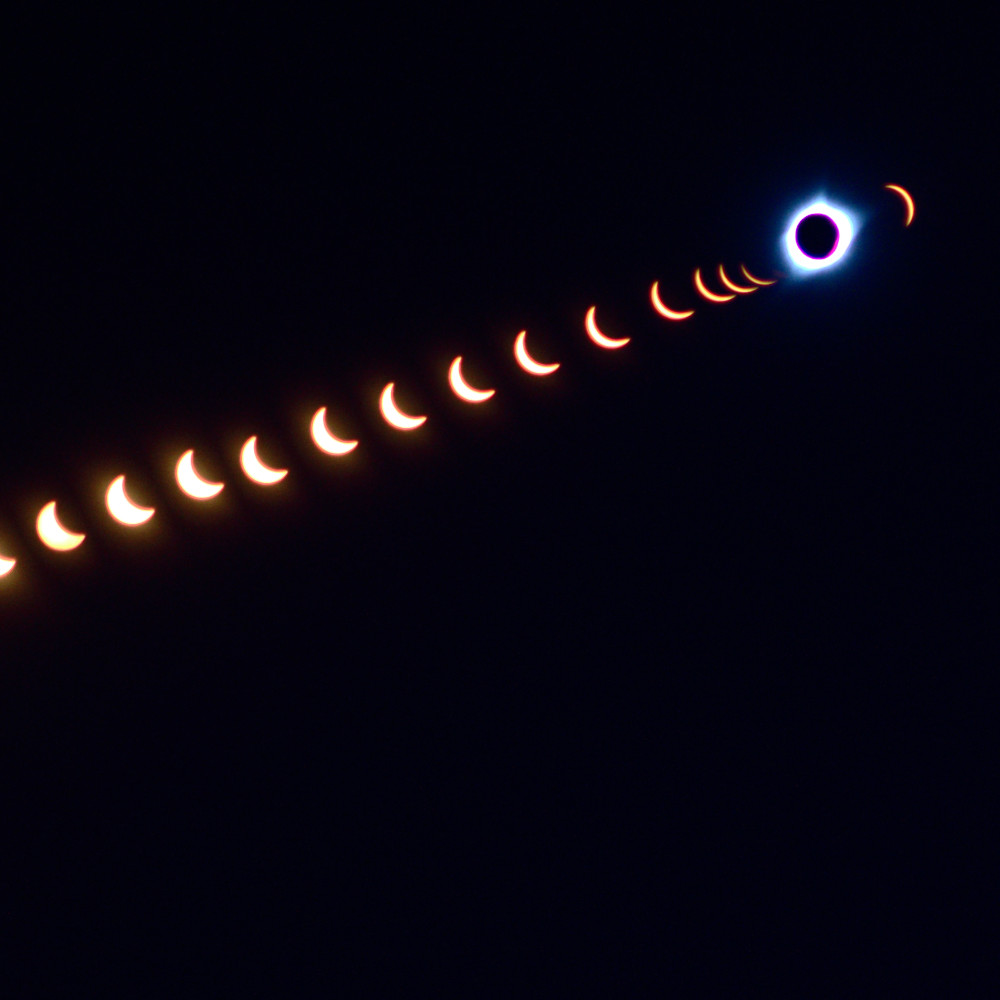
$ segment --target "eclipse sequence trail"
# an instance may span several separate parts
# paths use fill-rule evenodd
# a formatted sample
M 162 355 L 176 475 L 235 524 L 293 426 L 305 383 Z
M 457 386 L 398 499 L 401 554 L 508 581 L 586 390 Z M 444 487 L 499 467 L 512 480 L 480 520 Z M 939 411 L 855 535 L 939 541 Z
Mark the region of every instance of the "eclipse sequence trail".
M 864 221 L 851 209 L 818 199 L 795 211 L 782 236 L 782 249 L 792 275 L 802 277 L 834 267 L 848 255 Z M 665 298 L 657 279 L 649 289 L 649 303 L 657 315 L 671 324 L 690 320 L 698 309 L 728 303 L 774 284 L 777 279 L 758 277 L 742 263 L 737 271 L 728 271 L 722 262 L 711 272 L 695 268 L 692 279 L 694 305 Z M 104 491 L 104 506 L 109 517 L 125 531 L 140 531 L 156 517 L 156 507 L 138 504 L 128 493 L 127 472 L 113 478 Z M 56 498 L 45 503 L 35 516 L 34 533 L 38 542 L 55 553 L 72 553 L 86 543 L 87 535 L 62 522 Z M 199 468 L 196 452 L 190 448 L 178 456 L 173 470 L 176 487 L 186 500 L 196 503 L 211 503 L 226 489 L 226 483 L 208 478 Z M 347 455 L 360 446 L 360 442 L 339 435 L 326 405 L 314 412 L 307 431 L 315 448 L 333 460 Z M 264 490 L 275 486 L 291 474 L 290 470 L 269 465 L 259 454 L 256 434 L 242 443 L 238 463 L 247 479 Z M 496 395 L 494 387 L 470 382 L 463 371 L 463 356 L 456 356 L 441 379 L 458 399 L 471 406 L 489 405 Z M 548 378 L 558 373 L 560 361 L 534 353 L 526 329 L 514 336 L 511 347 L 514 362 L 526 378 Z M 386 424 L 402 433 L 418 433 L 429 417 L 407 411 L 396 401 L 396 383 L 390 382 L 380 391 L 377 406 Z M 611 352 L 627 348 L 632 337 L 603 325 L 597 305 L 592 305 L 581 319 L 581 330 L 597 348 Z M 22 557 L 15 546 L 0 538 L 0 583 L 12 578 Z M 915 203 L 909 192 L 899 185 L 885 184 L 885 189 L 902 199 L 905 226 L 910 226 L 915 216 Z

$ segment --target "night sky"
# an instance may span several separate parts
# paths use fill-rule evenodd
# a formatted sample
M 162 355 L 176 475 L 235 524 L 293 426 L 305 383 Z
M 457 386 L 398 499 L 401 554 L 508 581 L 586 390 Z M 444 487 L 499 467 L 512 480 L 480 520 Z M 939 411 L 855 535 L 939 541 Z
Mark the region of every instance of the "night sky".
M 996 332 L 990 313 L 989 230 L 969 172 L 988 163 L 991 82 L 985 45 L 931 20 L 711 11 L 529 20 L 466 9 L 292 23 L 233 8 L 215 16 L 51 23 L 13 35 L 5 102 L 0 300 L 0 552 L 20 561 L 0 586 L 0 750 L 3 774 L 5 977 L 44 994 L 47 982 L 120 982 L 123 995 L 398 995 L 389 988 L 524 991 L 615 996 L 694 985 L 700 994 L 843 994 L 849 984 L 890 996 L 915 975 L 935 992 L 996 974 L 1000 927 L 987 842 L 996 831 L 996 532 Z M 860 220 L 851 252 L 831 271 L 798 280 L 779 248 L 788 218 L 823 196 Z M 690 273 L 722 263 L 780 281 L 722 306 L 699 300 Z M 188 447 L 227 488 L 216 503 L 193 504 L 172 485 L 172 462 Z M 102 489 L 124 471 L 133 497 L 158 509 L 148 527 L 126 532 L 105 515 Z M 34 514 L 49 499 L 88 540 L 72 554 L 48 553 L 34 535 Z M 309 443 L 308 419 L 319 405 L 360 447 L 346 459 L 325 458 Z M 251 433 L 288 480 L 268 491 L 239 474 L 238 447 Z M 404 435 L 381 422 L 376 397 L 388 380 L 427 425 Z M 455 354 L 496 397 L 477 408 L 454 399 L 444 377 Z M 534 380 L 515 367 L 510 346 L 519 330 L 558 373 Z M 686 323 L 661 321 L 647 299 L 654 278 L 671 304 L 698 310 Z M 584 335 L 588 306 L 627 348 L 604 352 Z M 886 182 L 907 186 L 918 209 L 910 229 Z

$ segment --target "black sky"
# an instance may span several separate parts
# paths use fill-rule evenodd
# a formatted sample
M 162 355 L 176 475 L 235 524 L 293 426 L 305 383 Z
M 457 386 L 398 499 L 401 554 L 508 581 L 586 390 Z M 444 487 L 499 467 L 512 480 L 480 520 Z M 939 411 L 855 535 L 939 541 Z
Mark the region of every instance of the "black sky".
M 989 74 L 979 46 L 931 21 L 711 14 L 521 20 L 466 11 L 280 24 L 238 9 L 197 20 L 66 23 L 23 34 L 8 84 L 0 311 L 3 351 L 0 540 L 21 562 L 0 598 L 8 910 L 17 929 L 8 964 L 37 985 L 49 977 L 124 976 L 129 996 L 173 981 L 281 996 L 399 977 L 412 987 L 468 965 L 473 992 L 505 979 L 560 992 L 580 974 L 610 996 L 687 979 L 713 989 L 776 983 L 800 962 L 800 988 L 859 974 L 891 995 L 904 977 L 954 985 L 949 959 L 994 975 L 997 923 L 979 853 L 996 816 L 986 735 L 995 716 L 994 347 L 982 303 L 963 294 L 989 238 L 966 203 L 964 174 L 984 158 Z M 671 327 L 655 318 L 645 297 L 653 279 L 691 306 L 690 269 L 743 262 L 766 275 L 788 270 L 777 244 L 788 215 L 822 193 L 863 217 L 855 252 L 835 274 L 779 284 Z M 147 539 L 113 531 L 101 509 L 101 486 L 121 471 L 159 514 Z M 191 510 L 169 485 L 170 460 L 189 446 L 230 485 L 219 505 Z M 325 403 L 363 443 L 348 461 L 320 461 L 303 434 L 310 412 Z M 36 509 L 51 497 L 90 537 L 72 556 L 46 554 L 31 532 Z M 273 494 L 243 486 L 233 459 L 251 432 L 292 472 Z M 458 352 L 498 394 L 480 413 L 449 398 L 443 371 Z M 388 379 L 430 420 L 412 437 L 387 432 L 373 404 Z M 533 383 L 512 366 L 509 343 L 522 327 L 561 372 Z M 591 303 L 629 347 L 602 353 L 583 337 L 582 314 Z M 907 231 L 887 181 L 914 191 L 918 219 Z

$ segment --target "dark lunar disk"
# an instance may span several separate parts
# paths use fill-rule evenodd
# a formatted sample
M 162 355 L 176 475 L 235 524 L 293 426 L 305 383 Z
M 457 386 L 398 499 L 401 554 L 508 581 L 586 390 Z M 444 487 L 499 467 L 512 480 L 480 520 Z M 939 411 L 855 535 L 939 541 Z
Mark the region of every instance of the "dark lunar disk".
M 822 214 L 812 214 L 805 217 L 797 226 L 795 236 L 796 242 L 800 249 L 808 256 L 815 259 L 822 259 L 830 255 L 836 246 L 839 236 L 839 232 L 834 222 L 829 216 Z

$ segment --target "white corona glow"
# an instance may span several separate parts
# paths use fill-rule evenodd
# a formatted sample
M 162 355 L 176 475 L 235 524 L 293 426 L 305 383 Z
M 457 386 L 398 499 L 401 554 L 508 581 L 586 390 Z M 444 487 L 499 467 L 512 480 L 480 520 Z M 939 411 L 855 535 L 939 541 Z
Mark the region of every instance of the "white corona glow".
M 286 477 L 288 470 L 271 468 L 261 461 L 256 450 L 257 436 L 251 436 L 242 446 L 240 454 L 240 463 L 245 475 L 252 481 L 258 484 L 267 486 L 276 484 Z
M 760 279 L 751 274 L 744 264 L 741 264 L 740 267 L 743 274 L 747 279 L 756 285 L 761 286 L 767 286 L 776 283 L 776 279 L 766 280 Z
M 559 363 L 541 363 L 534 359 L 529 353 L 526 346 L 526 330 L 522 330 L 517 336 L 514 343 L 514 352 L 516 361 L 523 370 L 533 375 L 540 376 L 548 375 L 554 372 L 560 367 Z
M 718 267 L 718 274 L 720 279 L 724 286 L 737 294 L 747 294 L 756 291 L 758 286 L 742 286 L 737 284 L 729 278 L 724 269 L 724 265 L 720 263 Z
M 4 577 L 12 571 L 16 565 L 16 559 L 0 556 L 0 578 Z
M 120 475 L 108 486 L 105 496 L 105 501 L 108 512 L 120 524 L 131 527 L 140 525 L 152 518 L 155 512 L 155 508 L 145 508 L 134 503 L 127 495 L 125 489 L 125 475 Z
M 212 482 L 202 478 L 194 467 L 194 449 L 185 452 L 178 461 L 175 470 L 175 476 L 179 487 L 190 498 L 198 500 L 206 500 L 214 498 L 223 490 L 225 484 Z
M 653 308 L 663 317 L 670 320 L 682 320 L 690 317 L 694 314 L 694 310 L 679 311 L 671 309 L 664 304 L 660 295 L 658 287 L 658 281 L 654 281 L 650 290 L 650 297 Z
M 784 240 L 785 250 L 790 262 L 796 267 L 805 271 L 815 271 L 827 268 L 839 262 L 845 255 L 853 239 L 854 229 L 853 223 L 847 213 L 823 201 L 817 201 L 799 210 L 792 218 L 786 231 Z M 811 215 L 825 215 L 833 222 L 838 232 L 836 243 L 830 254 L 822 258 L 813 258 L 804 253 L 796 242 L 796 229 L 801 221 Z
M 904 222 L 904 226 L 908 227 L 913 221 L 915 214 L 915 203 L 910 193 L 904 188 L 898 185 L 892 184 L 886 184 L 885 188 L 896 193 L 903 199 L 906 209 L 906 217 Z
M 409 431 L 419 427 L 427 420 L 426 416 L 411 416 L 400 411 L 394 400 L 394 383 L 389 383 L 383 389 L 380 396 L 380 410 L 385 420 L 392 426 L 398 429 Z
M 696 268 L 693 277 L 693 281 L 696 289 L 706 300 L 718 303 L 722 303 L 730 301 L 735 298 L 735 294 L 720 294 L 713 292 L 706 287 L 701 276 L 700 268 Z
M 357 447 L 358 440 L 342 440 L 333 435 L 328 429 L 326 422 L 327 407 L 320 407 L 313 416 L 310 426 L 310 431 L 312 439 L 317 448 L 327 454 L 338 456 L 346 455 Z
M 62 526 L 58 519 L 56 511 L 56 501 L 51 501 L 42 507 L 37 517 L 36 528 L 40 540 L 49 548 L 56 551 L 69 551 L 78 547 L 86 539 L 84 534 L 71 532 Z
M 597 326 L 595 316 L 596 306 L 591 306 L 588 310 L 585 319 L 585 327 L 588 335 L 593 342 L 599 346 L 606 349 L 618 349 L 628 344 L 631 338 L 612 338 L 605 335 Z
M 449 368 L 448 377 L 449 383 L 454 393 L 460 398 L 469 403 L 481 403 L 492 397 L 495 393 L 495 389 L 482 390 L 476 389 L 468 384 L 463 377 L 461 370 L 462 357 L 458 356 L 452 362 Z

